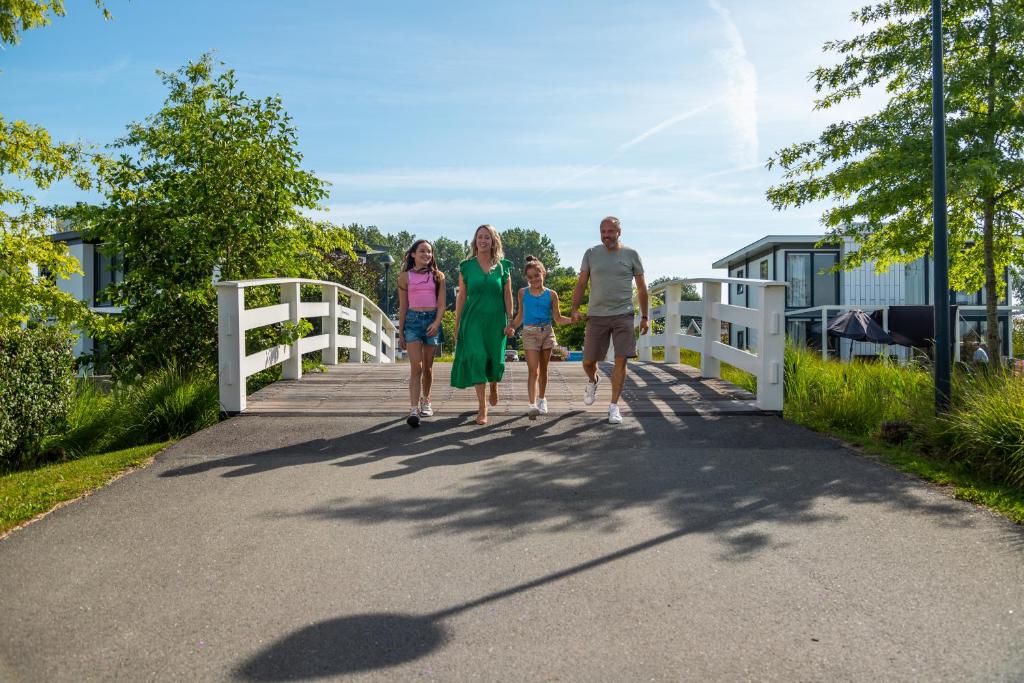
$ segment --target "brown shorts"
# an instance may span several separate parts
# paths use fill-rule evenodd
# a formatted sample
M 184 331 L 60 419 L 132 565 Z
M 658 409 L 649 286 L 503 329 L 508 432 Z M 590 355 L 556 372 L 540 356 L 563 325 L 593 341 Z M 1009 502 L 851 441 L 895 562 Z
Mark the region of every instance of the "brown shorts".
M 524 325 L 522 334 L 523 346 L 524 350 L 528 351 L 533 350 L 537 351 L 554 348 L 556 344 L 556 339 L 551 325 L 542 325 L 538 326 L 530 325 Z
M 585 331 L 585 336 L 583 352 L 583 360 L 591 362 L 604 360 L 607 354 L 610 340 L 614 345 L 615 358 L 629 358 L 636 357 L 636 340 L 634 334 L 634 314 L 628 314 L 612 316 L 588 316 Z

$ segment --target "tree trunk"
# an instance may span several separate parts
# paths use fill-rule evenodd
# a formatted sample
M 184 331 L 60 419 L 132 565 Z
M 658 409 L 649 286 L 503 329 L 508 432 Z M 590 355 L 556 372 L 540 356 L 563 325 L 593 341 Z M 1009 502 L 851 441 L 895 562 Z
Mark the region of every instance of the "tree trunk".
M 998 314 L 999 290 L 995 270 L 994 247 L 994 225 L 997 187 L 991 186 L 984 190 L 983 239 L 986 321 L 987 325 L 986 336 L 987 348 L 991 363 L 998 364 L 1001 353 L 999 342 Z M 986 148 L 994 166 L 999 154 L 995 140 L 996 136 L 994 119 L 996 110 L 998 85 L 997 78 L 997 29 L 996 7 L 994 1 L 990 0 L 987 2 L 988 16 L 987 39 L 987 65 L 988 69 L 987 98 L 987 106 L 988 130 L 986 134 Z
M 994 196 L 985 200 L 983 227 L 984 270 L 985 282 L 984 288 L 987 326 L 986 339 L 990 361 L 994 364 L 998 363 L 1001 352 L 999 341 L 998 312 L 997 308 L 999 301 L 999 288 L 995 270 L 994 249 L 994 225 L 995 203 Z

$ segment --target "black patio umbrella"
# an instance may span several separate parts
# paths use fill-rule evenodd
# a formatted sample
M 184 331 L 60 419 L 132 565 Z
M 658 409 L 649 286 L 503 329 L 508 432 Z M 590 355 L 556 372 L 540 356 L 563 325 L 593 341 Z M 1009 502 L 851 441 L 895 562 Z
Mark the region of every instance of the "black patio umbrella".
M 857 341 L 889 344 L 893 343 L 892 336 L 888 333 L 863 310 L 849 310 L 829 320 L 827 328 L 829 336 L 836 336 Z M 811 326 L 811 334 L 820 334 L 821 323 Z

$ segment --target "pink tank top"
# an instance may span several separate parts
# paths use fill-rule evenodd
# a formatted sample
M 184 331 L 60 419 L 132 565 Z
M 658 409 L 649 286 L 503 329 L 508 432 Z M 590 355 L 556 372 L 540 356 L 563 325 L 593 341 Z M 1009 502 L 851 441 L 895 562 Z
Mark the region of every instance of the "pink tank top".
M 437 308 L 437 295 L 435 289 L 435 284 L 433 274 L 429 271 L 425 273 L 419 273 L 411 270 L 407 272 L 408 278 L 408 304 L 410 308 Z

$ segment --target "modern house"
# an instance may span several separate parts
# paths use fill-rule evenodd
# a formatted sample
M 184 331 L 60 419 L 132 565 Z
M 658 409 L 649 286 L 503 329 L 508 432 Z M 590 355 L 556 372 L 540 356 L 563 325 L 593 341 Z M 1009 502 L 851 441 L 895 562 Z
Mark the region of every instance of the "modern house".
M 857 249 L 856 241 L 846 239 L 841 246 L 816 246 L 825 235 L 768 235 L 714 262 L 714 269 L 727 269 L 729 277 L 787 281 L 786 304 L 787 334 L 795 343 L 821 349 L 820 321 L 852 308 L 881 312 L 884 321 L 893 307 L 933 305 L 933 264 L 927 256 L 907 264 L 896 264 L 879 273 L 872 262 L 849 271 L 830 272 L 845 255 Z M 957 308 L 959 334 L 954 330 L 954 338 L 984 337 L 986 329 L 983 292 L 957 293 L 950 300 Z M 910 350 L 905 347 L 856 342 L 844 339 L 826 338 L 828 351 L 844 360 L 859 356 L 875 356 L 886 353 L 901 360 L 909 360 Z M 1000 355 L 1011 356 L 1010 322 L 1012 299 L 1011 288 L 1007 285 L 1005 298 L 999 302 Z M 758 293 L 741 285 L 729 285 L 728 303 L 756 307 Z M 730 332 L 730 344 L 738 348 L 757 348 L 756 332 L 734 325 Z M 1002 275 L 1006 284 L 1011 282 L 1008 268 Z
M 71 230 L 50 235 L 52 240 L 66 244 L 71 254 L 80 262 L 83 275 L 74 275 L 66 280 L 58 280 L 57 285 L 60 290 L 71 294 L 74 298 L 87 304 L 92 311 L 103 314 L 117 314 L 121 312 L 120 308 L 113 306 L 102 298 L 102 292 L 108 285 L 122 281 L 124 274 L 124 263 L 121 257 L 113 257 L 103 254 L 96 243 L 83 240 L 79 232 Z M 76 357 L 93 352 L 95 342 L 89 335 L 83 332 L 78 337 L 73 352 Z

